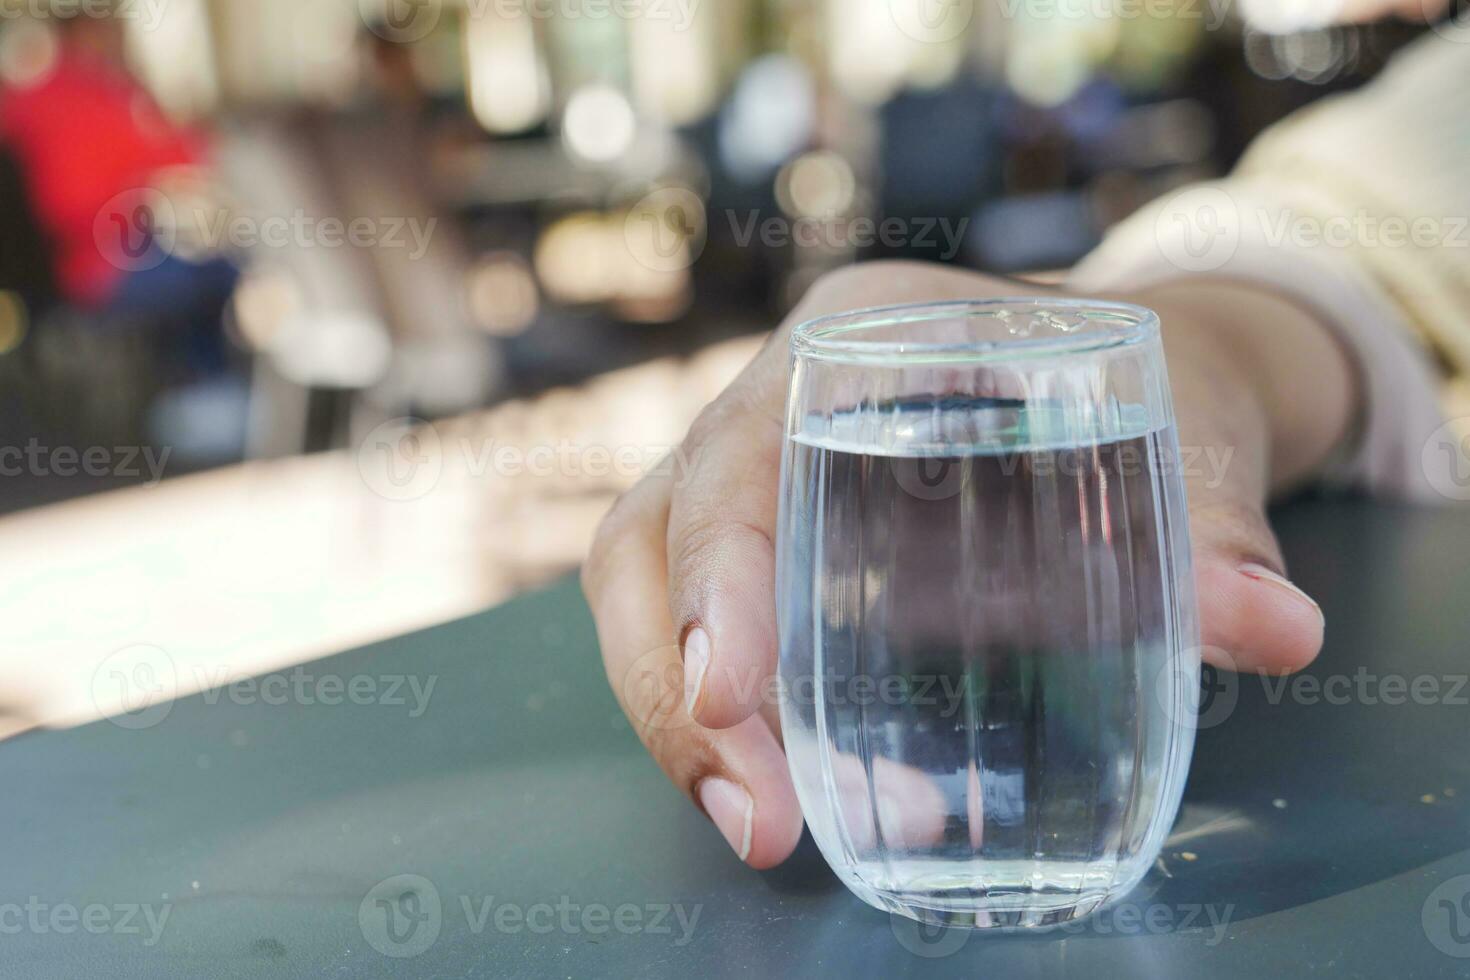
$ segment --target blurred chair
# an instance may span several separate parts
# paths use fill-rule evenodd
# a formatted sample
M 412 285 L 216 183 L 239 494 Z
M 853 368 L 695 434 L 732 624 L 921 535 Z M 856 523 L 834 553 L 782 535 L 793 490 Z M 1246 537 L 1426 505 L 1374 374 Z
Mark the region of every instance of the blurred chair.
M 238 119 L 221 136 L 219 154 L 222 175 L 244 213 L 288 217 L 299 214 L 314 222 L 333 217 L 349 227 L 357 218 L 370 220 L 375 235 L 394 235 L 395 244 L 328 247 L 314 240 L 253 249 L 235 313 L 241 335 L 263 356 L 255 363 L 248 456 L 266 458 L 348 444 L 356 432 L 391 417 L 415 414 L 441 416 L 485 405 L 501 381 L 501 360 L 492 340 L 472 325 L 466 302 L 469 263 L 449 215 L 440 214 L 423 189 L 423 151 L 410 132 L 391 132 L 362 115 L 343 119 L 310 111 Z M 422 254 L 402 245 L 409 221 L 430 232 Z
M 51 429 L 119 443 L 139 441 L 143 412 L 150 396 L 147 341 L 139 331 L 118 319 L 99 322 L 95 315 L 79 313 L 63 301 L 54 276 L 50 245 L 32 206 L 29 190 L 18 160 L 5 148 L 0 146 L 0 212 L 7 216 L 0 224 L 0 292 L 10 297 L 6 312 L 16 320 L 10 327 L 19 334 L 10 353 L 0 358 L 7 390 L 18 392 L 27 409 Z
M 58 289 L 54 279 L 45 238 L 30 201 L 26 183 L 19 162 L 7 148 L 0 147 L 0 212 L 7 216 L 0 224 L 0 289 L 16 294 L 24 303 L 33 321 L 59 301 Z
M 274 458 L 343 443 L 354 399 L 384 376 L 391 354 L 391 341 L 371 267 L 356 248 L 319 248 L 293 239 L 277 246 L 257 246 L 245 256 L 245 278 L 233 312 L 240 336 L 257 355 L 253 368 L 246 452 L 248 458 Z M 265 114 L 237 119 L 220 133 L 217 152 L 220 176 L 243 214 L 287 218 L 299 213 L 319 218 L 343 213 L 294 117 Z

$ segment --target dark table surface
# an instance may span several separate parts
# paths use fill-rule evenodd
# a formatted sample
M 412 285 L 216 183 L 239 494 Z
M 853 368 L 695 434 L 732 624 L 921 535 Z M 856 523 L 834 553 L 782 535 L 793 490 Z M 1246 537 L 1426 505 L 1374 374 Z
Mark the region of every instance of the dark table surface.
M 1470 975 L 1470 608 L 1470 515 L 1346 502 L 1295 504 L 1278 521 L 1297 581 L 1321 600 L 1329 620 L 1327 650 L 1302 681 L 1220 680 L 1206 709 L 1182 815 L 1155 873 L 1116 909 L 1065 931 L 1038 935 L 928 934 L 859 903 L 827 870 L 809 841 L 785 867 L 761 874 L 741 866 L 714 829 L 661 776 L 620 714 L 603 677 L 589 616 L 572 582 L 471 619 L 279 673 L 271 684 L 179 700 L 165 714 L 20 737 L 0 746 L 0 977 L 287 976 L 583 977 L 844 975 L 1170 977 L 1445 977 Z

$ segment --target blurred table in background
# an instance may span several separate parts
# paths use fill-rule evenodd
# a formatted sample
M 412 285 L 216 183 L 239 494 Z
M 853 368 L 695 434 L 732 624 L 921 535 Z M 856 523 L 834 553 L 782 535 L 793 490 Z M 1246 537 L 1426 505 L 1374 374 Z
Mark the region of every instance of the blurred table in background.
M 259 463 L 104 494 L 0 518 L 0 622 L 0 737 L 33 727 L 76 724 L 125 708 L 126 693 L 106 680 L 114 671 L 164 667 L 147 685 L 158 696 L 189 693 L 469 614 L 565 572 L 580 562 L 597 522 L 614 497 L 677 445 L 698 410 L 731 380 L 759 344 L 752 339 L 721 344 L 688 359 L 664 359 L 602 376 L 586 385 L 415 430 L 393 422 L 369 434 L 356 450 Z

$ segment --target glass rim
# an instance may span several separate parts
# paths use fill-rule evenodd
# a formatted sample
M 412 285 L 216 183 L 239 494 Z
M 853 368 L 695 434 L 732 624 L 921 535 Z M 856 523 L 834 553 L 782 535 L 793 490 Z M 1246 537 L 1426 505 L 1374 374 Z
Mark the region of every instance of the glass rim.
M 980 363 L 1085 354 L 1139 345 L 1158 337 L 1160 317 L 1148 308 L 1124 302 L 1066 297 L 1035 296 L 920 302 L 872 307 L 825 315 L 797 324 L 789 342 L 793 355 L 851 362 L 895 362 L 931 361 Z M 953 341 L 879 341 L 856 339 L 849 335 L 876 328 L 960 317 L 995 317 L 1009 312 L 1042 313 L 1100 314 L 1110 321 L 1100 329 L 1010 339 Z

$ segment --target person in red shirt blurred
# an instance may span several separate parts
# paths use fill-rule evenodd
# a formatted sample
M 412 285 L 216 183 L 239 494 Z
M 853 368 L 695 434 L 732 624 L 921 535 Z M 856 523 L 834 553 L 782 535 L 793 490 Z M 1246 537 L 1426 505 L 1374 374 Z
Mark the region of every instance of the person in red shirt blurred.
M 199 169 L 207 149 L 203 137 L 172 122 L 125 65 L 123 24 L 115 19 L 78 16 L 49 22 L 56 26 L 57 48 L 27 77 L 10 81 L 0 93 L 0 139 L 18 160 L 37 221 L 48 240 L 57 285 L 64 299 L 76 308 L 152 321 L 186 322 L 197 341 L 202 331 L 217 335 L 220 316 L 236 282 L 235 266 L 221 258 L 192 263 L 175 256 L 158 205 L 170 175 Z

